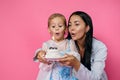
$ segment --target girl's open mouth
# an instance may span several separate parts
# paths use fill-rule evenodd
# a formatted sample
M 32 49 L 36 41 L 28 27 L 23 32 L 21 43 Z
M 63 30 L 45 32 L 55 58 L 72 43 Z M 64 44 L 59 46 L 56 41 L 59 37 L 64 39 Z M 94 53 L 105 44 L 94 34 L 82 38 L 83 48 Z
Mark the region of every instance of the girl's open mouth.
M 58 36 L 60 33 L 54 33 Z

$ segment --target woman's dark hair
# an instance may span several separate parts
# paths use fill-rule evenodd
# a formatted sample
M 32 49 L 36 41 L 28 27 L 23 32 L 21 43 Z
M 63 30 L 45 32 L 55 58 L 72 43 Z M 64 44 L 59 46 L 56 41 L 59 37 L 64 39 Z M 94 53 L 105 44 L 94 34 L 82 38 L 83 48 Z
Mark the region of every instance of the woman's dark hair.
M 75 11 L 77 12 L 73 12 L 70 16 L 68 22 L 69 24 L 70 19 L 73 15 L 77 15 L 81 17 L 85 23 L 87 27 L 87 24 L 90 28 L 88 32 L 86 33 L 85 44 L 85 50 L 83 58 L 81 58 L 81 63 L 90 70 L 91 70 L 91 59 L 92 49 L 92 45 L 93 31 L 93 27 L 92 20 L 88 14 L 82 11 Z M 77 43 L 77 41 L 75 41 L 75 43 L 77 47 L 78 51 L 80 51 L 80 49 Z M 71 36 L 69 32 L 67 38 L 70 39 L 71 39 Z M 68 27 L 69 29 L 69 26 Z

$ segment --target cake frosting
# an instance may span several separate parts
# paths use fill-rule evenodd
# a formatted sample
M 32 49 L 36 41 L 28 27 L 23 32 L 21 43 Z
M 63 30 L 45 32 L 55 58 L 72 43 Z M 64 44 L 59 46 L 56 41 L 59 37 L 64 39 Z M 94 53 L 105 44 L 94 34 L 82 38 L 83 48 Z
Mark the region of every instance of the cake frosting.
M 51 49 L 50 48 L 47 52 L 46 56 L 44 57 L 49 58 L 61 58 L 61 56 L 57 48 L 53 49 L 55 48 Z

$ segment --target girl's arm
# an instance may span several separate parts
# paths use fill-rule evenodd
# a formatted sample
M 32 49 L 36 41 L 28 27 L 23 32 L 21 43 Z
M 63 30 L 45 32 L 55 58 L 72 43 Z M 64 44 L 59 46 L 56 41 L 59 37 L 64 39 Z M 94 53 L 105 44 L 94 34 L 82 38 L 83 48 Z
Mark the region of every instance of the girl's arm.
M 45 71 L 47 71 L 51 69 L 53 64 L 48 62 L 49 61 L 44 60 L 46 59 L 44 58 L 47 50 L 47 44 L 45 43 L 43 43 L 42 48 L 40 48 L 35 51 L 35 55 L 34 60 L 36 62 L 41 62 L 39 66 L 39 68 Z
M 47 50 L 47 44 L 45 43 L 43 43 L 42 48 L 37 49 L 35 52 L 34 58 L 32 59 L 36 62 L 39 62 L 41 58 L 41 60 L 43 60 Z
M 38 62 L 39 62 L 38 57 L 37 59 L 38 53 L 43 49 L 41 48 L 40 48 L 36 50 L 33 58 L 33 61 Z

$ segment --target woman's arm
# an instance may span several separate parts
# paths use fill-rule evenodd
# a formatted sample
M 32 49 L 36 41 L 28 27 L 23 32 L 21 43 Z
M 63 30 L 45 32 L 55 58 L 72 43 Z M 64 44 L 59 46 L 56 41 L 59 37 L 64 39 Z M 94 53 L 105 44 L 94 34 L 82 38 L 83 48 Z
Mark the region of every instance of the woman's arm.
M 78 79 L 81 80 L 100 80 L 101 77 L 103 72 L 104 72 L 105 65 L 105 61 L 107 56 L 107 48 L 106 47 L 102 45 L 103 46 L 100 46 L 94 49 L 96 50 L 94 51 L 92 56 L 91 59 L 92 63 L 91 61 L 91 71 L 87 69 L 84 65 L 79 62 L 75 57 L 71 55 L 67 55 L 62 59 L 59 61 L 64 65 L 74 66 L 72 67 L 75 69 L 76 73 L 77 74 L 75 74 Z
M 75 45 L 75 43 L 71 38 L 70 43 L 70 47 L 71 53 L 70 51 L 71 55 L 75 56 L 80 62 L 80 58 L 81 58 L 79 53 Z
M 100 80 L 103 72 L 104 72 L 105 65 L 105 61 L 107 56 L 107 48 L 104 46 L 100 47 L 99 49 L 95 49 L 97 50 L 93 53 L 94 55 L 90 58 L 92 58 L 91 61 L 92 59 L 91 66 L 91 71 L 86 68 L 83 64 L 80 64 L 80 67 L 76 73 L 76 77 L 80 80 Z

